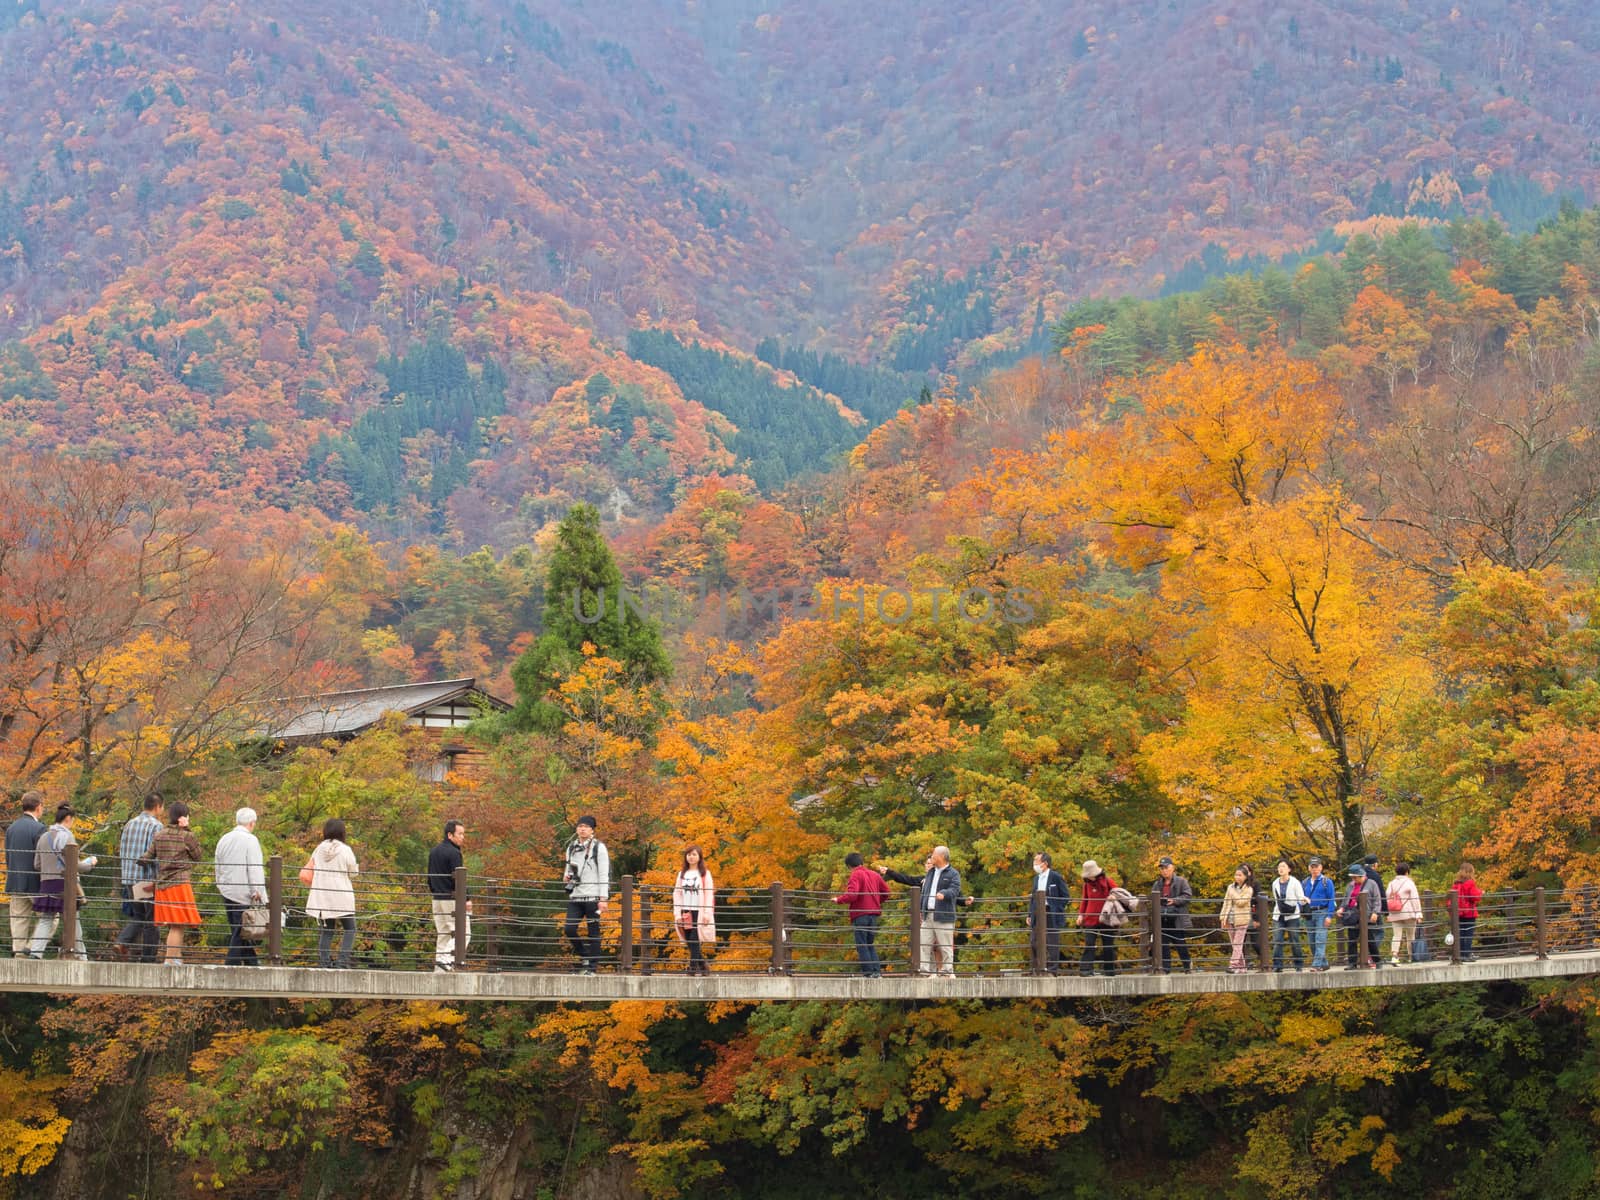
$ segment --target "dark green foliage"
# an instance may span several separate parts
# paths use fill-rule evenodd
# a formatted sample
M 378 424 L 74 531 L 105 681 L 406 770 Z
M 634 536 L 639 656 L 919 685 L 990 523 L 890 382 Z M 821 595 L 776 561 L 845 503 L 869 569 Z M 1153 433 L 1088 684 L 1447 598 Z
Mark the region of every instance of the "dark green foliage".
M 519 659 L 511 671 L 518 698 L 509 720 L 512 728 L 550 733 L 559 731 L 565 719 L 562 710 L 546 701 L 547 694 L 572 672 L 582 658 L 582 646 L 588 642 L 599 652 L 623 663 L 631 680 L 637 684 L 659 683 L 669 677 L 670 666 L 657 623 L 626 602 L 621 573 L 601 532 L 599 511 L 592 505 L 579 504 L 561 522 L 546 577 L 542 634 Z
M 474 371 L 457 348 L 438 337 L 414 348 L 401 359 L 383 358 L 377 365 L 388 383 L 385 402 L 360 415 L 349 434 L 321 439 L 311 452 L 311 469 L 318 475 L 336 474 L 351 486 L 355 507 L 368 512 L 392 508 L 409 493 L 427 502 L 436 522 L 442 522 L 444 503 L 453 491 L 467 481 L 470 462 L 482 447 L 484 435 L 480 422 L 505 411 L 505 376 L 493 360 Z M 428 485 L 424 493 L 406 477 L 405 442 L 426 432 L 440 435 L 429 447 Z
M 1468 258 L 1489 266 L 1490 285 L 1512 296 L 1520 307 L 1530 312 L 1541 298 L 1560 293 L 1565 268 L 1576 265 L 1587 279 L 1600 279 L 1600 209 L 1581 210 L 1569 200 L 1533 233 L 1515 237 L 1497 222 L 1457 220 L 1446 228 L 1407 224 L 1381 241 L 1364 234 L 1350 238 L 1341 255 L 1324 254 L 1290 273 L 1279 267 L 1209 280 L 1201 290 L 1149 299 L 1092 300 L 1071 307 L 1053 327 L 1057 347 L 1075 343 L 1074 330 L 1103 325 L 1081 350 L 1086 365 L 1099 373 L 1124 374 L 1184 357 L 1220 331 L 1232 331 L 1249 345 L 1274 334 L 1283 343 L 1311 353 L 1343 341 L 1346 309 L 1364 287 L 1373 284 L 1417 309 L 1425 308 L 1429 294 L 1448 300 L 1457 294 L 1450 273 Z
M 156 103 L 157 95 L 152 87 L 146 85 L 129 93 L 123 102 L 122 107 L 137 116 Z
M 945 368 L 963 344 L 994 332 L 993 315 L 986 274 L 975 268 L 958 277 L 929 275 L 912 282 L 905 315 L 889 340 L 890 364 L 895 370 L 916 372 Z
M 835 395 L 876 425 L 894 415 L 923 385 L 918 377 L 856 364 L 830 352 L 821 354 L 808 348 L 795 346 L 780 346 L 776 339 L 768 338 L 757 344 L 755 356 L 770 365 L 786 371 L 823 392 Z
M 662 186 L 672 196 L 689 204 L 695 211 L 707 229 L 716 229 L 726 224 L 741 225 L 747 221 L 749 214 L 747 205 L 734 197 L 724 188 L 711 186 L 679 168 L 667 167 L 660 171 Z
M 1275 260 L 1265 255 L 1245 255 L 1232 259 L 1223 247 L 1215 243 L 1208 244 L 1199 257 L 1187 260 L 1181 268 L 1167 276 L 1158 295 L 1164 296 L 1198 290 L 1212 280 L 1232 275 L 1262 272 L 1272 265 L 1287 270 L 1311 259 L 1336 252 L 1343 244 L 1343 240 L 1328 230 L 1307 250 L 1282 255 Z
M 374 245 L 369 240 L 361 239 L 350 265 L 353 270 L 369 279 L 375 280 L 383 276 L 384 267 Z
M 1564 199 L 1575 198 L 1569 193 L 1550 193 L 1532 179 L 1515 172 L 1497 172 L 1489 178 L 1487 185 L 1488 196 L 1495 209 L 1513 232 L 1522 233 L 1531 232 L 1543 222 L 1555 217 Z
M 687 397 L 727 417 L 739 428 L 728 444 L 758 487 L 768 491 L 805 472 L 825 469 L 836 454 L 858 442 L 865 429 L 851 425 L 827 399 L 812 386 L 784 387 L 756 363 L 702 346 L 699 342 L 685 343 L 666 331 L 634 330 L 628 335 L 628 356 L 668 371 Z
M 292 159 L 289 166 L 280 173 L 280 185 L 284 190 L 296 195 L 305 196 L 317 180 L 310 167 Z
M 237 199 L 227 199 L 223 203 L 220 210 L 220 214 L 224 221 L 242 220 L 252 218 L 258 214 L 256 208 L 248 202 Z
M 59 390 L 51 377 L 42 370 L 36 354 L 25 343 L 15 342 L 0 347 L 0 402 L 18 398 L 27 401 L 42 402 L 56 400 Z

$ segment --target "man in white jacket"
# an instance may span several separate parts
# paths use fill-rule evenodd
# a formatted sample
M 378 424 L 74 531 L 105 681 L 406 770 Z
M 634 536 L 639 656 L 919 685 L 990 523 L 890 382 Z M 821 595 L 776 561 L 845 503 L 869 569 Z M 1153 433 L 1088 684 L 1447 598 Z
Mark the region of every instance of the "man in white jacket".
M 215 884 L 223 899 L 230 930 L 230 940 L 224 965 L 257 965 L 256 947 L 242 938 L 243 914 L 248 907 L 265 902 L 267 896 L 261 845 L 253 832 L 258 814 L 248 806 L 236 811 L 236 827 L 219 840 L 215 853 Z
M 579 818 L 574 839 L 567 846 L 562 882 L 568 893 L 565 934 L 582 964 L 581 974 L 595 976 L 601 952 L 600 917 L 606 910 L 609 893 L 609 856 L 606 846 L 595 836 L 596 818 L 588 814 Z M 580 921 L 586 924 L 586 937 L 579 937 Z

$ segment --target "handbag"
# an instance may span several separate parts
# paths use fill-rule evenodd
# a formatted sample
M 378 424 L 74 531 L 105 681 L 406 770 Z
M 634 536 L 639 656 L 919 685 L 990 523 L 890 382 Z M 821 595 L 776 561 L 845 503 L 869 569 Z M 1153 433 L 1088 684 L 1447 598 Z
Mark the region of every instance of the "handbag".
M 1302 906 L 1300 902 L 1288 903 L 1287 898 L 1287 886 L 1275 884 L 1274 891 L 1277 902 L 1280 923 L 1298 922 L 1302 915 Z
M 1425 934 L 1420 929 L 1412 939 L 1411 948 L 1411 958 L 1413 963 L 1425 963 L 1431 961 L 1431 954 Z
M 240 915 L 240 940 L 247 942 L 261 942 L 266 936 L 270 920 L 269 909 L 264 905 L 257 904 L 244 909 Z

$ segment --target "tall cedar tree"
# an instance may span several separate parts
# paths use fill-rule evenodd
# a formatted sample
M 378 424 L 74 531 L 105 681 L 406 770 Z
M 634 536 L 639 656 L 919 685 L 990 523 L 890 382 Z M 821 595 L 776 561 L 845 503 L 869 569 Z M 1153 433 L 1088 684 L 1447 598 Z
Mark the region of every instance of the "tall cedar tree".
M 549 694 L 583 662 L 582 646 L 589 642 L 599 653 L 624 663 L 629 679 L 638 686 L 663 682 L 670 676 L 670 666 L 657 624 L 627 602 L 620 571 L 600 530 L 600 514 L 593 505 L 579 504 L 562 520 L 546 578 L 543 634 L 519 659 L 511 672 L 519 700 L 510 716 L 513 728 L 549 733 L 558 732 L 568 718 L 565 710 L 549 701 Z

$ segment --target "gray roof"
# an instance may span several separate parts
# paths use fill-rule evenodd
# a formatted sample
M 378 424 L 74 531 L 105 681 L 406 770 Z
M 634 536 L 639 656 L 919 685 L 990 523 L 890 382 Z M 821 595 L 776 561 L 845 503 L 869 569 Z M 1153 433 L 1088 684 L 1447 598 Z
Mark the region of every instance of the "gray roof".
M 399 712 L 409 716 L 443 703 L 467 696 L 495 711 L 508 710 L 510 705 L 476 687 L 475 677 L 364 689 L 288 699 L 276 702 L 277 714 L 264 726 L 263 735 L 285 741 L 314 741 L 326 738 L 351 737 L 375 724 L 388 712 Z

